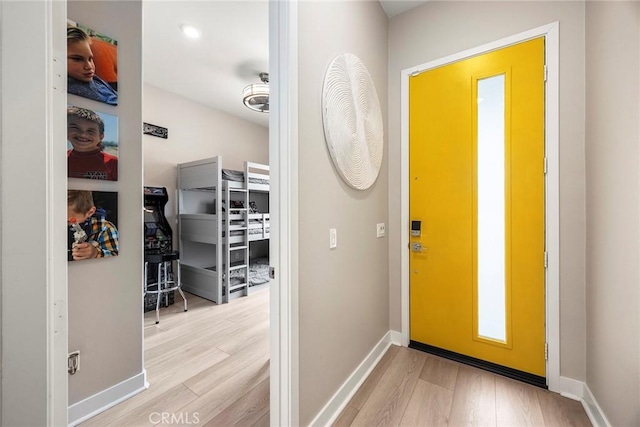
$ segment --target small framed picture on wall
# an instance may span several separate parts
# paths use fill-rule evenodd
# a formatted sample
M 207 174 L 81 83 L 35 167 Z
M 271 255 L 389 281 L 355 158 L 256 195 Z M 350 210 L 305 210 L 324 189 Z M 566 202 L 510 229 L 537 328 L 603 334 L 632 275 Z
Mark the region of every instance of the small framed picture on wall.
M 67 115 L 67 145 L 68 177 L 75 178 L 93 179 L 118 181 L 118 117 L 76 106 L 68 106 Z
M 68 190 L 68 261 L 73 261 L 118 256 L 119 250 L 119 235 L 117 227 L 118 219 L 117 192 L 111 192 L 80 190 Z
M 117 41 L 76 22 L 68 20 L 67 25 L 67 56 L 68 78 L 68 93 L 113 105 L 118 105 Z

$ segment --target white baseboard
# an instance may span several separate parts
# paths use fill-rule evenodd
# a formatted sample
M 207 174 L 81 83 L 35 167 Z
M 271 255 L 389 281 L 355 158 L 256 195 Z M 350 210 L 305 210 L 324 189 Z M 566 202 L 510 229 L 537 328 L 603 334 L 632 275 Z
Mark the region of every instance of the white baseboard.
M 68 422 L 69 426 L 75 426 L 84 421 L 108 409 L 148 388 L 149 384 L 146 380 L 146 370 L 143 370 L 141 373 L 109 388 L 98 393 L 74 404 L 68 407 Z
M 400 332 L 388 331 L 341 386 L 328 402 L 316 416 L 310 424 L 312 426 L 327 426 L 332 425 L 350 400 L 378 363 L 390 345 L 401 342 L 396 338 L 401 337 Z
M 611 426 L 592 393 L 591 392 L 587 384 L 581 381 L 566 377 L 560 377 L 560 394 L 565 397 L 573 399 L 581 402 L 589 419 L 594 427 L 611 427 Z
M 389 331 L 391 343 L 398 346 L 402 346 L 402 333 L 397 331 Z
M 563 377 L 561 376 L 559 380 L 559 393 L 563 396 L 569 398 L 573 400 L 582 401 L 584 394 L 584 389 L 585 385 L 584 382 L 567 377 Z
M 584 388 L 584 397 L 582 401 L 583 406 L 593 426 L 598 427 L 611 427 L 611 424 L 610 424 L 589 388 L 585 383 Z

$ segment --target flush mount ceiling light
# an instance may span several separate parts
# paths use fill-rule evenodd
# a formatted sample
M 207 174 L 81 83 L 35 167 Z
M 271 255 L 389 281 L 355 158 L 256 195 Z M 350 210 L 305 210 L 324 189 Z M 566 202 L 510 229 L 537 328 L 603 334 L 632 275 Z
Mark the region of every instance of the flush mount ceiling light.
M 180 27 L 181 31 L 188 37 L 194 39 L 198 39 L 201 35 L 201 30 L 198 28 L 192 25 L 186 24 L 182 24 Z
M 264 72 L 259 74 L 262 83 L 257 83 L 246 86 L 243 90 L 243 102 L 249 109 L 260 112 L 269 113 L 269 74 Z

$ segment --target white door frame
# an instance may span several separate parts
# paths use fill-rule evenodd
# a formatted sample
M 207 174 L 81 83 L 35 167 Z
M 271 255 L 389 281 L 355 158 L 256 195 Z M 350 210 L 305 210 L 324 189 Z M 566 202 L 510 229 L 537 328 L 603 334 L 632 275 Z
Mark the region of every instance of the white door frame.
M 547 68 L 547 75 L 545 91 L 545 154 L 547 158 L 547 172 L 545 182 L 545 236 L 548 265 L 545 273 L 546 291 L 546 336 L 548 347 L 548 356 L 546 373 L 548 387 L 552 391 L 560 391 L 560 364 L 559 307 L 560 298 L 559 287 L 559 150 L 559 22 L 554 22 L 543 26 L 423 64 L 404 69 L 401 73 L 401 209 L 400 222 L 401 237 L 400 241 L 401 263 L 401 321 L 402 345 L 407 346 L 409 342 L 409 167 L 409 77 L 427 70 L 541 36 L 545 36 L 545 61 Z
M 68 376 L 66 367 L 67 351 L 67 284 L 66 229 L 58 225 L 66 223 L 66 153 L 56 147 L 66 138 L 66 38 L 62 30 L 66 24 L 66 2 L 52 0 L 23 2 L 1 2 L 0 7 L 2 67 L 1 109 L 2 114 L 1 179 L 2 265 L 1 269 L 2 299 L 2 425 L 66 425 Z
M 272 280 L 270 291 L 270 352 L 270 426 L 292 426 L 299 425 L 298 394 L 298 214 L 297 125 L 298 104 L 297 43 L 297 1 L 269 0 L 270 98 L 269 139 L 271 232 L 270 247 L 270 263 L 275 269 L 275 280 Z

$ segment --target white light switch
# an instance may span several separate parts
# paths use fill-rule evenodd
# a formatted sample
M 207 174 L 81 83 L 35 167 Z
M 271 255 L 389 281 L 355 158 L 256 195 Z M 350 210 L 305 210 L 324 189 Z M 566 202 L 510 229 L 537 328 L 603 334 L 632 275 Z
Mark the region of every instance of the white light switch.
M 337 246 L 337 230 L 335 229 L 330 229 L 330 240 L 329 245 L 330 249 L 336 248 Z
M 385 224 L 383 223 L 378 223 L 377 226 L 377 237 L 380 238 L 385 236 Z

